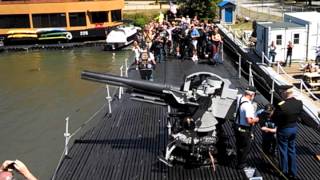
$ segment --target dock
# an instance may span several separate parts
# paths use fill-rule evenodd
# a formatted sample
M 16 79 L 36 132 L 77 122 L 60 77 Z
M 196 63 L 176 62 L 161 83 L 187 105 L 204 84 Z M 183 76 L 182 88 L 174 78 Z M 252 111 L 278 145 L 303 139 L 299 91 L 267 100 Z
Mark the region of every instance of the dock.
M 101 40 L 97 41 L 92 41 L 80 42 L 66 43 L 68 42 L 60 43 L 41 44 L 17 45 L 8 45 L 0 47 L 0 50 L 3 51 L 7 52 L 16 51 L 29 51 L 42 49 L 55 50 L 70 49 L 75 48 L 86 47 L 99 46 L 103 46 L 106 44 L 104 40 Z

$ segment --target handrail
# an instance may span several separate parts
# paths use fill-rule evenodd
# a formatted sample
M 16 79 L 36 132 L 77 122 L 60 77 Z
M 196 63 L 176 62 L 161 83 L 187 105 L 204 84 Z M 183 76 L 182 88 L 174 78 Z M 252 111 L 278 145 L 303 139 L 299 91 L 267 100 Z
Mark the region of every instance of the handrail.
M 284 67 L 279 66 L 279 68 L 285 76 L 286 76 L 290 79 L 295 81 L 299 81 L 300 83 L 300 91 L 302 91 L 302 86 L 305 88 L 309 95 L 315 99 L 316 101 L 320 101 L 320 99 L 316 97 L 312 91 L 310 90 L 302 79 L 297 79 L 293 78 L 289 75 L 287 74 L 283 68 Z
M 69 130 L 69 122 L 70 116 L 66 117 L 66 132 L 64 133 L 65 139 L 65 146 L 60 158 L 57 166 L 53 175 L 51 179 L 54 180 L 55 180 L 58 170 L 63 160 L 63 158 L 68 156 L 68 144 L 71 138 L 77 134 L 81 130 L 91 121 L 104 109 L 105 109 L 106 104 L 108 103 L 109 109 L 109 114 L 111 114 L 111 105 L 112 97 L 113 97 L 117 94 L 117 90 L 116 89 L 110 97 L 110 92 L 109 87 L 110 86 L 106 85 L 107 96 L 106 99 L 108 102 L 103 104 L 94 114 L 90 116 L 90 118 L 83 123 L 82 124 L 81 126 L 72 133 L 70 135 Z M 125 59 L 125 65 L 122 65 L 120 68 L 120 75 L 122 76 L 125 74 L 127 77 L 129 68 L 128 67 L 128 59 Z M 121 96 L 123 92 L 123 89 L 122 91 L 120 87 L 119 89 L 119 99 L 121 99 Z M 125 72 L 123 74 L 123 68 L 125 68 Z

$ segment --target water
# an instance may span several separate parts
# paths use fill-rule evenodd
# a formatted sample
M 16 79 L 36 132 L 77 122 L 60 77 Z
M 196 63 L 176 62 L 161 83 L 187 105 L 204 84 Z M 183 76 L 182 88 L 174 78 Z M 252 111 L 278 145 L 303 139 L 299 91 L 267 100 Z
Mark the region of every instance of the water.
M 19 159 L 26 163 L 33 173 L 41 179 L 49 179 L 52 175 L 63 150 L 64 142 L 65 118 L 70 115 L 70 132 L 74 131 L 105 103 L 104 97 L 106 96 L 104 85 L 86 81 L 80 79 L 80 73 L 84 70 L 89 70 L 101 72 L 107 72 L 119 74 L 119 67 L 124 63 L 124 59 L 130 57 L 130 51 L 125 51 L 117 52 L 114 56 L 109 52 L 102 51 L 100 46 L 95 48 L 86 48 L 67 50 L 55 50 L 57 51 L 46 50 L 26 52 L 4 53 L 0 53 L 0 138 L 0 161 L 7 159 Z

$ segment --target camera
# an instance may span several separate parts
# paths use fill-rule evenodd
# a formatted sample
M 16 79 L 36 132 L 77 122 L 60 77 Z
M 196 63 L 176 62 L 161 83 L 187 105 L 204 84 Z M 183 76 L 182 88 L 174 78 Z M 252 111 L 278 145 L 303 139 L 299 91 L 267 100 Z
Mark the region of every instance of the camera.
M 16 163 L 12 163 L 8 165 L 4 168 L 4 171 L 13 170 L 15 169 L 14 164 Z
M 275 128 L 275 123 L 271 122 L 265 122 L 265 126 L 268 128 L 273 128 L 271 129 Z

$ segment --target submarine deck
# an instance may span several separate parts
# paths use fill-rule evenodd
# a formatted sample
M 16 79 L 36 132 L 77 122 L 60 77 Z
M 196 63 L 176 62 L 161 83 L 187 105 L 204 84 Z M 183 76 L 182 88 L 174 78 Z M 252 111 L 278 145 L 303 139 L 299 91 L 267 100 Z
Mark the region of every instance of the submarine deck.
M 114 99 L 112 107 L 114 112 L 106 116 L 102 113 L 96 117 L 100 118 L 97 125 L 88 131 L 80 138 L 76 140 L 69 152 L 69 156 L 63 159 L 62 163 L 56 175 L 56 179 L 73 179 L 77 180 L 88 179 L 136 179 L 140 180 L 181 179 L 230 179 L 234 180 L 239 179 L 246 179 L 243 172 L 235 168 L 235 156 L 228 156 L 224 157 L 219 161 L 215 171 L 210 167 L 189 168 L 180 166 L 168 167 L 162 163 L 157 158 L 158 155 L 162 154 L 165 149 L 168 137 L 166 125 L 167 107 L 158 105 L 144 103 L 131 100 L 130 95 L 125 93 L 122 99 Z M 205 64 L 195 64 L 191 61 L 181 61 L 168 58 L 168 61 L 158 64 L 154 77 L 155 82 L 171 84 L 178 86 L 182 85 L 183 81 L 183 76 L 198 71 L 207 71 L 215 73 L 224 78 L 228 79 L 232 82 L 233 88 L 243 89 L 244 83 L 238 79 L 236 70 L 226 61 L 224 65 L 212 66 Z M 299 131 L 297 139 L 298 178 L 303 179 L 318 179 L 320 176 L 320 161 L 315 158 L 315 154 L 320 153 L 320 145 L 319 143 L 320 135 L 310 128 L 299 123 Z M 249 165 L 256 168 L 264 179 L 277 179 L 281 178 L 277 169 L 277 162 L 276 158 L 269 158 L 262 153 L 261 146 L 261 133 L 257 127 L 255 127 L 255 137 L 249 157 Z M 231 147 L 235 147 L 235 139 L 232 130 L 232 122 L 226 122 L 223 126 L 228 143 Z M 129 76 L 135 79 L 139 79 L 139 74 L 135 71 L 131 69 Z M 257 99 L 260 104 L 266 103 L 263 98 L 258 96 Z

